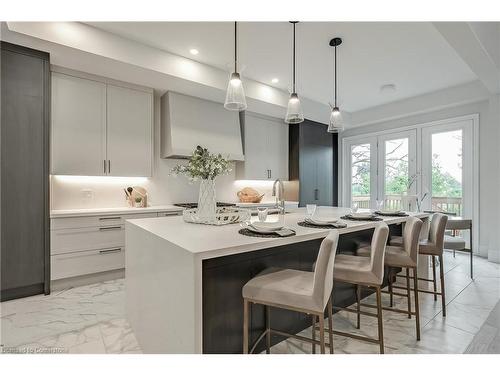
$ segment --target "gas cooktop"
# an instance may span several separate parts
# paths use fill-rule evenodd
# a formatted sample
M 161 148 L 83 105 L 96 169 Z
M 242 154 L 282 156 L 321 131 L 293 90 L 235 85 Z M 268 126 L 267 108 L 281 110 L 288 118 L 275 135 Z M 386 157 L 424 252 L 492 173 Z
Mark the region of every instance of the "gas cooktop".
M 197 203 L 175 203 L 174 206 L 182 207 L 188 209 L 197 208 Z M 226 207 L 235 206 L 235 204 L 233 203 L 218 202 L 216 203 L 217 207 Z

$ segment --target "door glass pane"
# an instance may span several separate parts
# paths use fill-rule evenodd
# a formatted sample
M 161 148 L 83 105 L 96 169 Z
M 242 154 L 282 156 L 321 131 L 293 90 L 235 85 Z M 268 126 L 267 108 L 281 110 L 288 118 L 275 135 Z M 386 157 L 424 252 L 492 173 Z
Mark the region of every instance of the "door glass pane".
M 462 202 L 462 130 L 457 130 L 432 134 L 432 175 L 431 179 L 432 183 L 432 209 L 454 213 L 461 215 L 463 211 Z
M 360 208 L 370 208 L 370 188 L 371 190 L 370 181 L 370 143 L 365 144 L 353 145 L 351 148 L 351 198 L 352 202 L 358 202 Z
M 384 196 L 385 202 L 384 206 L 387 208 L 396 209 L 402 209 L 402 195 L 408 193 L 413 183 L 410 178 L 409 173 L 409 149 L 408 138 L 402 138 L 400 139 L 386 140 L 385 143 L 384 167 L 385 189 Z

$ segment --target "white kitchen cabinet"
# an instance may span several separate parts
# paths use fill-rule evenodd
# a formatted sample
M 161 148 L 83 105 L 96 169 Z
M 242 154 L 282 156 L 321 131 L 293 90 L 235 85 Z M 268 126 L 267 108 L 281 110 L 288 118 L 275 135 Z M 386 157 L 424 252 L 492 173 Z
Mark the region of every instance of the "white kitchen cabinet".
M 152 176 L 152 129 L 153 97 L 151 93 L 117 86 L 107 85 L 107 145 L 108 175 L 119 176 Z
M 106 148 L 105 138 L 106 128 L 106 85 L 103 83 L 62 74 L 52 73 L 51 132 L 51 174 L 74 175 L 84 175 L 97 176 L 105 174 L 104 167 Z
M 282 120 L 251 113 L 246 113 L 244 127 L 244 149 L 245 161 L 236 163 L 236 178 L 242 180 L 273 180 L 277 179 L 288 180 L 288 126 Z
M 51 173 L 60 175 L 117 176 L 139 176 L 146 177 L 152 175 L 153 90 L 141 89 L 133 85 L 121 84 L 107 79 L 83 74 L 77 77 L 77 73 L 67 74 L 59 72 L 52 72 L 52 140 Z

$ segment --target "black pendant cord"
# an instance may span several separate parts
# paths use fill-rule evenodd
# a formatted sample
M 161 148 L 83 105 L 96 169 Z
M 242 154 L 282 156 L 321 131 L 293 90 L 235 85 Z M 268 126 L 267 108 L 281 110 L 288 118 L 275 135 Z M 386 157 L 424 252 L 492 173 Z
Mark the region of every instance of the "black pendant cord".
M 337 105 L 337 52 L 336 50 L 337 46 L 335 46 L 334 49 L 334 106 L 336 109 Z
M 293 93 L 296 93 L 296 84 L 295 80 L 296 76 L 296 35 L 295 29 L 296 27 L 296 23 L 293 23 Z
M 235 20 L 234 25 L 234 62 L 234 72 L 237 73 L 237 23 Z

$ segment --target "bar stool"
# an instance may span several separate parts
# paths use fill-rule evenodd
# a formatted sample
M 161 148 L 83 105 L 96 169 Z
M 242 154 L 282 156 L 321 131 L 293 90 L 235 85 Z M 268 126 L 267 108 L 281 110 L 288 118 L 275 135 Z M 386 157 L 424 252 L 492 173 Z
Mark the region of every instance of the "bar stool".
M 465 219 L 461 217 L 452 216 L 448 218 L 446 229 L 448 230 L 452 230 L 454 234 L 456 230 L 469 230 L 469 235 L 470 247 L 468 250 L 466 247 L 466 243 L 463 238 L 452 235 L 444 235 L 444 249 L 453 250 L 453 254 L 455 257 L 455 251 L 461 251 L 470 253 L 470 276 L 473 280 L 473 259 L 472 236 L 472 219 Z
M 377 225 L 374 231 L 369 252 L 369 257 L 365 257 L 341 254 L 337 255 L 334 266 L 333 275 L 334 282 L 342 282 L 356 285 L 357 291 L 357 310 L 344 307 L 333 306 L 334 309 L 347 311 L 358 315 L 358 329 L 360 324 L 360 315 L 364 315 L 378 318 L 378 338 L 376 339 L 369 337 L 333 330 L 334 334 L 372 343 L 379 344 L 381 354 L 384 354 L 384 346 L 381 295 L 381 286 L 383 281 L 384 269 L 384 256 L 389 230 L 388 226 L 384 222 Z M 361 287 L 373 288 L 376 292 L 377 304 L 377 314 L 360 310 L 360 299 Z
M 329 352 L 333 354 L 332 316 L 331 297 L 333 286 L 333 271 L 335 256 L 339 237 L 338 231 L 334 230 L 322 241 L 316 262 L 315 272 L 273 268 L 267 269 L 246 283 L 242 290 L 244 304 L 243 343 L 243 353 L 252 353 L 262 338 L 266 335 L 267 341 L 266 353 L 270 353 L 271 334 L 275 334 L 296 339 L 310 343 L 314 345 L 319 344 L 321 348 L 321 353 L 325 354 L 324 317 L 325 310 L 327 306 L 329 325 Z M 319 317 L 320 331 L 320 341 L 314 340 L 314 333 L 312 339 L 272 329 L 270 325 L 270 306 L 304 313 L 312 315 L 314 323 Z M 249 352 L 249 303 L 265 305 L 266 309 L 266 328 L 253 345 Z
M 446 316 L 445 290 L 443 257 L 444 241 L 444 235 L 448 219 L 448 216 L 440 213 L 435 213 L 432 217 L 430 226 L 428 239 L 420 240 L 419 243 L 419 255 L 426 255 L 431 257 L 432 261 L 433 275 L 433 279 L 423 278 L 416 277 L 419 280 L 433 283 L 433 291 L 431 291 L 415 288 L 420 292 L 426 293 L 434 295 L 434 300 L 437 300 L 437 296 L 441 294 L 442 304 L 442 316 Z M 439 293 L 437 290 L 435 257 L 439 257 L 441 288 Z M 390 245 L 397 245 L 401 243 L 397 238 L 390 241 Z M 408 275 L 402 277 L 412 277 Z
M 418 296 L 418 292 L 414 292 L 415 311 L 412 311 L 411 306 L 410 268 L 413 272 L 414 290 L 418 289 L 417 273 L 419 242 L 419 237 L 423 223 L 420 219 L 413 217 L 409 217 L 405 224 L 402 240 L 402 246 L 386 246 L 384 264 L 389 267 L 400 267 L 406 269 L 406 294 L 393 292 L 392 287 L 392 274 L 389 275 L 389 281 L 390 285 L 389 292 L 391 295 L 391 307 L 382 307 L 385 310 L 408 314 L 408 318 L 415 314 L 416 330 L 416 338 L 420 341 L 420 317 Z M 398 295 L 403 297 L 407 297 L 407 310 L 396 309 L 392 307 L 392 294 Z M 361 248 L 357 250 L 357 254 L 361 256 L 369 256 L 371 250 L 367 248 Z M 376 307 L 372 305 L 362 304 L 361 306 Z

